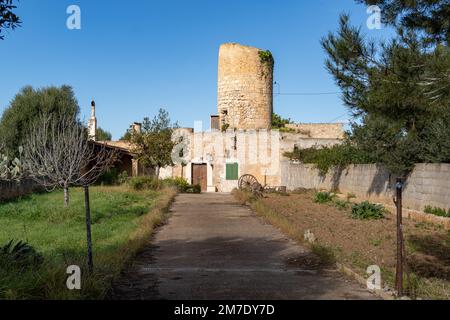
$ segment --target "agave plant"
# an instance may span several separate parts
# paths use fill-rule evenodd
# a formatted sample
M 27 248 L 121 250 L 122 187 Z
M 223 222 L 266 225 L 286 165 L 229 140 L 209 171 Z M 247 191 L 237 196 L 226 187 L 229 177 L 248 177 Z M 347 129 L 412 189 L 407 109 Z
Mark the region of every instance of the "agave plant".
M 35 250 L 32 246 L 27 243 L 22 241 L 16 242 L 12 240 L 5 245 L 0 247 L 0 266 L 2 265 L 6 267 L 17 267 L 22 268 L 35 267 L 41 265 L 43 262 L 43 256 Z

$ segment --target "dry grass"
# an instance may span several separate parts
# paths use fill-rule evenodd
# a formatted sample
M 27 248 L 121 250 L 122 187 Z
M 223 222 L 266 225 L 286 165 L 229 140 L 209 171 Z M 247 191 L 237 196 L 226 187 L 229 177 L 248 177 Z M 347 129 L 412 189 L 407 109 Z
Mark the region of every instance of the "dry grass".
M 297 241 L 303 241 L 304 235 L 294 226 L 286 219 L 281 216 L 274 210 L 265 205 L 263 201 L 258 201 L 251 193 L 246 191 L 241 191 L 236 189 L 231 193 L 234 197 L 240 204 L 249 206 L 261 216 L 266 220 L 279 228 L 291 238 Z
M 313 203 L 314 192 L 304 190 L 292 194 L 288 197 L 271 194 L 262 199 L 254 199 L 248 194 L 237 190 L 232 193 L 239 202 L 248 204 L 267 221 L 280 229 L 292 239 L 310 247 L 312 251 L 324 261 L 330 261 L 334 259 L 338 262 L 348 266 L 360 274 L 365 275 L 366 268 L 371 265 L 379 265 L 383 273 L 383 281 L 392 286 L 394 276 L 396 260 L 396 236 L 395 217 L 390 215 L 381 220 L 356 220 L 351 218 L 351 209 L 338 208 L 332 204 L 325 204 Z M 449 276 L 450 260 L 450 233 L 437 226 L 426 224 L 420 224 L 407 220 L 404 224 L 407 247 L 408 265 L 410 270 L 408 286 L 411 296 L 432 299 L 450 299 L 450 280 Z M 312 231 L 317 239 L 315 245 L 305 244 L 303 235 L 306 230 Z

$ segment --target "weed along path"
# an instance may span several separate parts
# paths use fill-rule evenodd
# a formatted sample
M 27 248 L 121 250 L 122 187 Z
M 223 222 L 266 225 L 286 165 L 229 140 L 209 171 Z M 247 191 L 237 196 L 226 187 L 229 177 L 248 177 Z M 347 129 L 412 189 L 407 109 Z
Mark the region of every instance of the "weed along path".
M 374 299 L 375 297 L 357 284 L 342 277 L 338 272 L 323 266 L 317 258 L 287 238 L 275 228 L 262 222 L 251 210 L 238 204 L 231 195 L 219 194 L 183 195 L 178 196 L 172 208 L 172 215 L 168 224 L 158 231 L 151 244 L 138 255 L 132 265 L 121 276 L 114 286 L 112 294 L 113 299 L 273 299 Z

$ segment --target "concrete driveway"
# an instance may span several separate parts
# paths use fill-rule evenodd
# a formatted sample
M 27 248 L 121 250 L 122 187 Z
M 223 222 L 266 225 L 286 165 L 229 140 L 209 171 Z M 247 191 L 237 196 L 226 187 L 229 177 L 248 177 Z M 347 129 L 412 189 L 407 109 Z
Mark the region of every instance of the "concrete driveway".
M 312 268 L 291 261 L 302 261 L 310 255 L 305 249 L 288 239 L 278 229 L 266 224 L 249 209 L 237 204 L 230 194 L 214 194 L 184 195 L 178 196 L 172 208 L 172 216 L 168 224 L 158 231 L 151 245 L 142 252 L 130 268 L 114 286 L 112 297 L 118 299 L 261 299 L 375 299 L 364 288 L 340 275 L 337 271 Z

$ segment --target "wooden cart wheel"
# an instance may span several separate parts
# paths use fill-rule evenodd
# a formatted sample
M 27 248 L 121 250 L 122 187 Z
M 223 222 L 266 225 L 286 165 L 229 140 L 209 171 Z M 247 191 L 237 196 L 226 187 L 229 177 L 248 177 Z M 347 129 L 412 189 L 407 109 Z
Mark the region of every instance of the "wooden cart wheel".
M 255 188 L 252 186 L 259 184 L 257 179 L 253 175 L 247 174 L 242 176 L 241 176 L 238 183 L 238 186 L 240 190 L 248 190 L 253 191 L 251 190 Z

